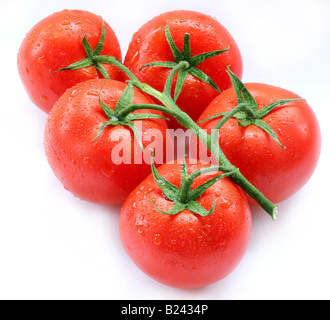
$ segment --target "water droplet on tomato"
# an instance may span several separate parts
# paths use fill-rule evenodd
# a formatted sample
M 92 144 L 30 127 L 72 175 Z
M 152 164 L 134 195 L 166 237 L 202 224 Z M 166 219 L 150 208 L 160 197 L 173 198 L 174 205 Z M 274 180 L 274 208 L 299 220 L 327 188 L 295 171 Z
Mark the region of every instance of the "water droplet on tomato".
M 137 218 L 136 221 L 135 225 L 137 229 L 137 232 L 141 235 L 143 234 L 144 230 L 144 216 L 141 216 Z
M 43 95 L 42 96 L 40 99 L 41 101 L 46 103 L 48 100 L 47 96 Z
M 96 91 L 89 91 L 88 90 L 87 95 L 99 97 L 98 96 L 99 93 Z
M 231 207 L 232 206 L 232 202 L 228 200 L 225 200 L 225 198 L 221 204 L 221 207 L 227 209 Z
M 88 157 L 86 157 L 83 159 L 83 163 L 87 165 L 88 164 L 90 163 L 90 158 Z
M 158 246 L 162 243 L 162 240 L 159 234 L 156 234 L 154 239 L 154 243 L 157 247 Z
M 102 169 L 102 172 L 106 177 L 111 178 L 114 176 L 115 172 L 112 170 L 106 169 Z
M 42 64 L 47 62 L 46 57 L 45 59 L 45 55 L 44 55 L 40 57 L 39 57 L 37 61 L 39 61 L 37 62 Z

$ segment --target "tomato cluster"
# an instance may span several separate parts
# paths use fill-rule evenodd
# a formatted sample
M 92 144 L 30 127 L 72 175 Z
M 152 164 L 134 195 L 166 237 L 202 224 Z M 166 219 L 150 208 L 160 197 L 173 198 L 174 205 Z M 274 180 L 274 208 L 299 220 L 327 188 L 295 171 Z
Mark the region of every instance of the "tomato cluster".
M 46 126 L 44 144 L 47 158 L 52 169 L 65 188 L 80 199 L 106 205 L 121 204 L 122 208 L 120 219 L 120 232 L 123 246 L 136 265 L 150 276 L 167 285 L 183 288 L 201 287 L 223 279 L 238 265 L 247 250 L 251 233 L 252 221 L 249 205 L 260 205 L 275 219 L 277 203 L 284 201 L 300 190 L 311 177 L 317 165 L 321 147 L 321 135 L 317 119 L 311 107 L 299 96 L 287 90 L 260 83 L 243 84 L 241 80 L 243 69 L 242 58 L 236 42 L 227 30 L 216 20 L 208 15 L 191 11 L 177 11 L 161 14 L 145 24 L 133 36 L 123 63 L 118 39 L 108 23 L 94 13 L 78 10 L 65 10 L 49 16 L 34 26 L 24 39 L 18 54 L 18 70 L 26 91 L 35 105 L 49 114 Z M 190 146 L 197 158 L 172 159 L 170 146 L 174 145 L 168 130 L 180 127 L 189 130 L 199 138 Z

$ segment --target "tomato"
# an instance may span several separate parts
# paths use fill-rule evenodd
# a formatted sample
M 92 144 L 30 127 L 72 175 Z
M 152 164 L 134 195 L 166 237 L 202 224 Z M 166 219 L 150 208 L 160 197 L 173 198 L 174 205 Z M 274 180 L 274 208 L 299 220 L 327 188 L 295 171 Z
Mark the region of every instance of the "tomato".
M 67 189 L 80 199 L 103 204 L 121 204 L 133 189 L 150 174 L 150 158 L 142 157 L 142 150 L 134 137 L 134 133 L 129 127 L 121 125 L 113 126 L 108 126 L 100 133 L 101 126 L 109 120 L 102 108 L 99 99 L 99 91 L 101 101 L 113 110 L 127 85 L 122 82 L 111 80 L 94 79 L 80 83 L 69 89 L 59 99 L 50 113 L 46 127 L 44 145 L 49 163 L 55 174 Z M 167 125 L 164 119 L 147 119 L 141 121 L 139 132 L 145 148 L 152 143 L 154 149 L 165 150 Z M 135 104 L 150 104 L 151 100 L 135 88 L 133 102 Z M 157 111 L 146 110 L 142 111 L 153 114 L 161 114 Z M 155 131 L 160 134 L 154 135 Z
M 274 131 L 283 148 L 267 133 L 260 128 L 253 125 L 245 127 L 239 126 L 236 119 L 230 119 L 221 129 L 219 142 L 223 151 L 231 163 L 240 169 L 241 173 L 273 203 L 279 203 L 291 197 L 305 185 L 313 174 L 319 160 L 321 145 L 321 135 L 318 121 L 312 109 L 306 101 L 301 100 L 277 107 L 267 115 L 263 119 Z M 297 94 L 281 88 L 259 83 L 248 83 L 246 87 L 257 103 L 259 110 L 279 100 L 286 99 L 301 99 Z M 199 119 L 201 121 L 214 115 L 229 111 L 237 105 L 234 89 L 229 89 L 213 100 Z M 220 118 L 201 123 L 201 128 L 208 132 L 212 132 Z M 256 203 L 250 199 L 251 205 Z
M 18 53 L 18 68 L 21 79 L 26 90 L 33 103 L 44 111 L 48 113 L 51 109 L 59 97 L 69 88 L 80 82 L 91 79 L 99 78 L 103 77 L 99 71 L 92 66 L 77 70 L 69 70 L 58 72 L 54 72 L 71 64 L 86 58 L 86 54 L 84 48 L 82 40 L 85 35 L 88 34 L 87 39 L 92 48 L 96 47 L 100 39 L 103 26 L 102 18 L 90 12 L 78 10 L 66 10 L 52 14 L 47 17 L 34 26 L 26 36 L 22 43 Z M 121 51 L 118 40 L 114 32 L 109 25 L 105 22 L 105 39 L 102 54 L 107 55 L 114 56 L 120 60 L 122 59 Z M 120 71 L 116 68 L 110 65 L 103 65 L 111 79 L 118 80 L 122 79 Z
M 251 233 L 251 213 L 245 195 L 230 179 L 224 178 L 218 181 L 196 200 L 205 210 L 209 210 L 217 199 L 213 213 L 207 216 L 202 216 L 186 209 L 177 214 L 171 215 L 164 214 L 159 211 L 167 212 L 175 205 L 164 194 L 152 174 L 134 190 L 123 205 L 120 217 L 120 234 L 123 245 L 129 256 L 143 272 L 160 282 L 170 286 L 181 288 L 195 288 L 205 286 L 223 279 L 238 265 L 247 250 Z M 159 168 L 159 174 L 169 182 L 180 188 L 181 180 L 182 160 L 170 163 L 165 164 Z M 199 161 L 187 165 L 188 174 L 209 166 L 207 163 Z M 193 190 L 218 174 L 212 173 L 197 178 L 192 186 Z
M 221 91 L 231 87 L 230 79 L 226 72 L 226 68 L 230 65 L 233 72 L 240 77 L 242 76 L 242 58 L 238 47 L 235 41 L 228 31 L 216 20 L 209 16 L 201 13 L 190 11 L 174 11 L 161 14 L 142 26 L 139 31 L 135 33 L 132 40 L 129 45 L 124 64 L 136 75 L 141 82 L 148 83 L 157 90 L 162 91 L 170 71 L 168 68 L 156 67 L 146 67 L 141 70 L 139 69 L 149 63 L 154 62 L 175 61 L 165 33 L 167 22 L 174 42 L 179 50 L 183 52 L 185 34 L 189 32 L 190 38 L 191 56 L 196 56 L 210 51 L 229 49 L 228 51 L 206 60 L 196 67 L 211 78 Z M 218 95 L 218 91 L 207 83 L 188 73 L 187 78 L 177 102 L 179 107 L 190 115 L 195 122 L 210 102 Z M 178 127 L 177 122 L 173 119 L 169 127 Z

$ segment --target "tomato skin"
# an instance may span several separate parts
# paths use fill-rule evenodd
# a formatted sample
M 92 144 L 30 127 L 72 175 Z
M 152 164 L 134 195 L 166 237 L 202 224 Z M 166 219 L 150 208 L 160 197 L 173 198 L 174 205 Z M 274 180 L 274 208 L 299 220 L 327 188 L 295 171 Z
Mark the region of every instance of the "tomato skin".
M 289 198 L 299 191 L 310 179 L 317 165 L 320 156 L 321 144 L 321 134 L 318 121 L 311 107 L 304 101 L 298 101 L 275 109 L 262 119 L 273 129 L 279 140 L 286 149 L 282 149 L 270 136 L 259 128 L 253 125 L 245 128 L 237 126 L 237 120 L 230 119 L 220 131 L 220 144 L 223 151 L 231 163 L 238 167 L 243 175 L 268 198 L 274 203 L 279 203 Z M 302 99 L 297 94 L 281 88 L 259 83 L 252 83 L 245 85 L 255 99 L 260 109 L 278 100 L 285 99 Z M 216 114 L 229 111 L 237 105 L 237 100 L 233 89 L 229 89 L 212 101 L 199 120 L 200 121 Z M 201 127 L 210 133 L 220 119 L 202 123 Z M 249 199 L 250 204 L 257 204 L 253 200 Z
M 141 270 L 156 280 L 169 286 L 188 289 L 202 287 L 218 281 L 227 276 L 238 264 L 246 252 L 250 238 L 252 221 L 249 207 L 244 193 L 227 178 L 221 180 L 203 194 L 201 198 L 197 200 L 205 209 L 210 210 L 216 197 L 218 197 L 215 212 L 206 218 L 186 210 L 172 217 L 158 212 L 149 200 L 153 201 L 158 208 L 167 212 L 174 204 L 166 199 L 152 176 L 149 176 L 140 186 L 136 188 L 123 205 L 120 217 L 120 234 L 123 245 L 129 256 Z M 158 169 L 161 175 L 170 182 L 179 187 L 182 161 L 176 163 L 165 164 Z M 188 164 L 188 173 L 196 171 L 208 165 L 200 161 L 196 164 Z M 194 182 L 193 189 L 216 175 L 214 174 L 201 177 Z
M 159 91 L 163 91 L 165 83 L 171 69 L 156 67 L 146 67 L 140 71 L 140 68 L 147 63 L 158 61 L 174 61 L 173 55 L 165 36 L 165 29 L 167 21 L 174 41 L 180 51 L 183 49 L 183 41 L 185 33 L 190 33 L 191 50 L 192 56 L 212 51 L 226 49 L 230 47 L 229 51 L 224 53 L 219 56 L 211 58 L 196 66 L 213 79 L 220 89 L 224 90 L 232 87 L 231 82 L 226 70 L 229 65 L 232 71 L 241 79 L 243 66 L 242 59 L 239 49 L 234 39 L 224 27 L 215 19 L 207 15 L 198 12 L 182 10 L 164 13 L 154 18 L 142 26 L 139 31 L 135 33 L 127 51 L 124 64 L 138 77 L 141 82 L 148 83 Z M 207 84 L 189 74 L 177 102 L 179 107 L 190 115 L 195 122 L 210 102 L 218 95 L 217 91 Z M 169 126 L 174 128 L 178 127 L 177 121 L 173 120 Z
M 101 17 L 90 12 L 78 10 L 63 10 L 47 17 L 35 25 L 26 36 L 21 45 L 18 54 L 17 60 L 19 73 L 24 86 L 30 98 L 34 104 L 47 113 L 49 112 L 59 97 L 69 88 L 80 82 L 92 79 L 104 77 L 92 66 L 78 70 L 68 70 L 55 73 L 51 73 L 86 58 L 86 54 L 82 42 L 83 37 L 88 33 L 87 40 L 94 50 L 100 38 L 102 30 L 102 21 Z M 121 51 L 118 40 L 114 32 L 109 25 L 105 23 L 106 32 L 105 43 L 101 54 L 105 55 L 114 56 L 120 60 L 122 59 Z M 121 72 L 113 66 L 108 65 L 104 65 L 111 79 L 118 80 L 122 80 Z
M 112 80 L 95 79 L 80 83 L 66 91 L 56 103 L 49 116 L 45 131 L 44 145 L 48 161 L 55 174 L 65 187 L 77 197 L 87 201 L 104 204 L 122 204 L 131 191 L 150 174 L 151 170 L 148 158 L 140 164 L 134 162 L 134 156 L 143 152 L 136 141 L 135 143 L 133 133 L 127 126 L 107 126 L 99 137 L 95 140 L 101 125 L 109 120 L 106 116 L 99 103 L 98 93 L 105 81 L 101 94 L 101 101 L 113 109 L 127 84 Z M 154 120 L 144 120 L 140 133 L 145 149 L 149 144 L 148 140 L 153 130 L 158 130 L 163 135 L 155 137 L 155 144 L 165 147 L 166 143 L 165 139 L 167 126 L 165 120 L 158 119 Z M 112 150 L 121 143 L 125 150 L 131 150 L 131 164 L 117 164 L 112 156 Z M 150 103 L 151 100 L 135 88 L 133 103 L 142 104 Z M 148 110 L 143 110 L 143 112 L 163 115 L 156 111 Z M 118 137 L 118 141 L 110 137 Z

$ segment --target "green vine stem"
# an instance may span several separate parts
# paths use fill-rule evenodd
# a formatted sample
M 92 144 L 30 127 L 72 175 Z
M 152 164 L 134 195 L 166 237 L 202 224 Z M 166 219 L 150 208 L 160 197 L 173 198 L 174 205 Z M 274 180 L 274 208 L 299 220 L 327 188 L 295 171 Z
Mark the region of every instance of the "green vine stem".
M 218 137 L 214 132 L 210 135 L 199 127 L 197 123 L 186 113 L 179 108 L 174 101 L 171 95 L 172 84 L 175 74 L 181 70 L 189 69 L 189 63 L 185 61 L 180 62 L 177 66 L 172 69 L 167 80 L 164 91 L 161 92 L 144 83 L 141 83 L 133 73 L 119 61 L 115 57 L 101 56 L 95 58 L 97 62 L 113 64 L 125 73 L 130 79 L 130 83 L 135 87 L 158 100 L 164 107 L 158 106 L 150 106 L 150 109 L 155 109 L 174 116 L 180 124 L 193 133 L 202 143 L 206 145 L 216 159 L 219 161 L 220 165 L 224 166 L 229 170 L 235 172 L 229 177 L 251 197 L 271 216 L 274 221 L 277 217 L 277 206 L 274 204 L 266 197 L 243 176 L 239 169 L 232 165 L 223 152 L 219 143 Z M 233 111 L 233 114 L 238 112 L 243 108 L 248 110 L 246 105 L 240 104 L 235 108 L 239 108 Z M 122 112 L 128 112 L 139 110 L 138 106 L 135 106 Z M 141 109 L 146 109 L 144 105 Z

